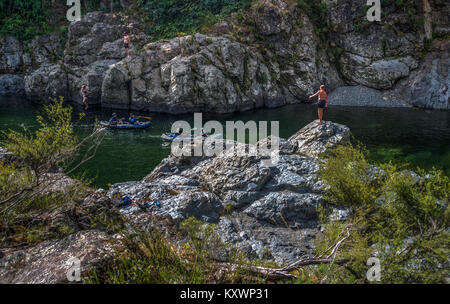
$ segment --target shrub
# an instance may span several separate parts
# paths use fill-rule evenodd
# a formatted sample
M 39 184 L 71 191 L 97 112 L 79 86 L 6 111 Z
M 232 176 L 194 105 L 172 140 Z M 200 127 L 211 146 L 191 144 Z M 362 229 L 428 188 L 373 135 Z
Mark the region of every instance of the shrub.
M 364 150 L 350 146 L 337 148 L 322 166 L 319 174 L 326 184 L 325 197 L 329 203 L 347 206 L 351 210 L 349 220 L 339 223 L 325 220 L 324 236 L 318 242 L 316 251 L 326 250 L 338 237 L 345 227 L 353 227 L 349 230 L 349 237 L 341 247 L 338 257 L 350 259 L 347 268 L 335 268 L 336 279 L 330 282 L 342 282 L 341 276 L 349 269 L 357 282 L 365 282 L 365 273 L 368 268 L 365 264 L 369 256 L 375 256 L 380 259 L 382 270 L 382 283 L 443 283 L 448 275 L 449 261 L 449 226 L 450 212 L 448 206 L 450 195 L 450 179 L 441 171 L 434 169 L 428 173 L 418 169 L 418 174 L 408 171 L 400 170 L 392 164 L 384 165 L 378 171 L 367 164 Z
M 249 278 L 238 269 L 232 272 L 224 272 L 215 266 L 220 256 L 228 262 L 242 265 L 248 262 L 241 253 L 221 241 L 215 229 L 214 225 L 201 222 L 193 218 L 189 218 L 180 224 L 181 235 L 185 240 L 180 246 L 176 245 L 159 231 L 151 227 L 149 231 L 137 230 L 131 232 L 125 232 L 122 244 L 117 251 L 115 258 L 110 265 L 88 272 L 85 283 L 152 283 L 167 284 L 182 283 L 186 284 L 211 283 L 227 283 L 262 282 L 263 278 Z
M 83 162 L 92 157 L 101 141 L 101 129 L 96 130 L 82 141 L 78 141 L 73 131 L 72 124 L 72 108 L 63 105 L 63 98 L 55 99 L 48 104 L 43 106 L 42 113 L 36 117 L 40 128 L 33 132 L 25 128 L 21 131 L 10 130 L 0 133 L 4 139 L 2 143 L 12 154 L 13 161 L 5 162 L 0 162 L 0 213 L 5 221 L 8 215 L 14 218 L 19 213 L 26 211 L 29 206 L 40 206 L 39 200 L 45 200 L 46 194 L 53 184 L 64 178 L 64 175 L 50 174 L 58 168 L 76 168 Z M 90 139 L 94 140 L 80 162 L 74 164 L 77 152 L 82 144 L 90 143 Z M 67 175 L 71 173 L 73 170 L 66 170 Z
M 221 0 L 197 0 L 193 1 L 173 0 L 138 0 L 138 5 L 146 14 L 143 21 L 149 24 L 147 28 L 148 33 L 154 36 L 154 39 L 169 38 L 179 35 L 196 33 L 204 26 L 211 25 L 232 12 L 248 8 L 252 0 L 233 0 L 229 1 Z

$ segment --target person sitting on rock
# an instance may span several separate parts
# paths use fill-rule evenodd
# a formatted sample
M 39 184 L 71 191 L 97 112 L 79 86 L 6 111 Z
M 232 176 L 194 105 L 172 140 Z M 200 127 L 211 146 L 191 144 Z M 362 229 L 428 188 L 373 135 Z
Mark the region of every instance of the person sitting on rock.
M 129 122 L 129 123 L 135 125 L 133 124 L 138 124 L 140 119 L 138 118 L 140 117 L 136 117 L 133 113 L 130 113 Z
M 110 117 L 109 124 L 111 125 L 115 125 L 119 124 L 120 120 L 117 118 L 117 114 L 115 113 L 113 113 L 111 119 Z
M 81 92 L 83 103 L 85 107 L 85 111 L 86 110 L 88 109 L 88 105 L 87 101 L 88 97 L 88 89 L 86 85 L 82 85 L 81 89 L 80 93 Z
M 130 56 L 129 51 L 130 37 L 125 31 L 123 39 L 124 46 L 126 50 L 127 56 L 128 57 Z
M 326 106 L 327 108 L 327 94 L 325 90 L 325 86 L 321 84 L 320 89 L 316 94 L 309 96 L 310 99 L 316 97 L 314 96 L 318 96 L 318 102 L 317 104 L 318 108 L 318 112 L 319 124 L 322 124 L 323 112 L 323 110 Z

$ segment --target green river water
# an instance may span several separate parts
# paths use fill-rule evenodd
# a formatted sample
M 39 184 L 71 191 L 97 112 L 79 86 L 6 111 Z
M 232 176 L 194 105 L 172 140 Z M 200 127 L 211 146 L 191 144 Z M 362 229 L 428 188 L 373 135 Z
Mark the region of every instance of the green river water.
M 330 104 L 324 115 L 324 119 L 347 125 L 355 137 L 368 147 L 373 163 L 390 161 L 410 164 L 410 168 L 420 167 L 428 169 L 434 166 L 443 170 L 450 176 L 450 112 L 413 109 L 334 107 Z M 178 120 L 187 120 L 193 125 L 193 115 L 182 115 L 150 114 L 153 118 L 153 125 L 147 130 L 108 130 L 94 159 L 84 164 L 83 168 L 89 178 L 93 179 L 93 186 L 106 187 L 110 184 L 121 182 L 138 180 L 144 177 L 170 153 L 170 146 L 162 146 L 161 134 L 170 131 L 171 124 Z M 261 121 L 279 121 L 281 138 L 287 138 L 317 117 L 315 105 L 298 104 L 275 109 L 263 109 L 226 115 L 203 114 L 203 123 L 209 120 L 217 120 L 221 122 L 241 120 L 245 122 L 250 120 Z M 0 98 L 0 131 L 11 129 L 18 129 L 25 126 L 31 129 L 38 127 L 35 118 L 39 106 L 18 98 Z M 89 109 L 84 119 L 76 124 L 75 131 L 81 137 L 88 135 L 92 130 L 95 119 L 107 120 L 112 112 L 111 110 Z M 81 107 L 74 106 L 74 118 L 78 117 Z M 127 116 L 128 112 L 116 111 L 121 118 Z

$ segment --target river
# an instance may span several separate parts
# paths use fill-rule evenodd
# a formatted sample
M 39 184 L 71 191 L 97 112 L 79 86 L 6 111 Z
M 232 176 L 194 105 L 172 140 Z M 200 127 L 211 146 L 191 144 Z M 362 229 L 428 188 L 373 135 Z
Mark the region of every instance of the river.
M 334 107 L 331 105 L 325 110 L 324 119 L 347 125 L 357 139 L 367 146 L 370 153 L 370 158 L 374 163 L 390 161 L 409 164 L 412 169 L 419 167 L 428 169 L 434 166 L 443 170 L 450 176 L 450 111 L 430 111 L 417 109 Z M 107 130 L 104 138 L 94 158 L 83 165 L 83 169 L 96 187 L 104 187 L 119 182 L 138 180 L 144 177 L 170 153 L 170 147 L 163 146 L 160 136 L 163 132 L 168 132 L 173 122 L 179 120 L 189 121 L 193 127 L 193 115 L 183 115 L 152 114 L 153 125 L 147 130 Z M 264 109 L 224 115 L 208 114 L 203 115 L 203 122 L 210 120 L 217 120 L 221 122 L 241 120 L 245 122 L 250 120 L 261 121 L 279 121 L 280 129 L 280 137 L 287 138 L 316 118 L 316 107 L 312 105 L 298 104 L 275 109 Z M 32 129 L 38 127 L 35 118 L 39 105 L 17 98 L 0 97 L 0 131 L 25 127 Z M 107 120 L 113 110 L 88 109 L 85 119 L 75 124 L 75 132 L 80 138 L 87 135 L 92 131 L 94 120 Z M 80 106 L 74 106 L 74 120 L 82 110 Z M 117 111 L 119 117 L 126 117 L 129 112 Z

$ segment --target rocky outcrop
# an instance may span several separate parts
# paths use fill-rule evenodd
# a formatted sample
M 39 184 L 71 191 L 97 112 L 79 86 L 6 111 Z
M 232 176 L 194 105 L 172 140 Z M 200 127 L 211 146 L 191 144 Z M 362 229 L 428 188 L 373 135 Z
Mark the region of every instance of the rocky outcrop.
M 86 66 L 100 60 L 120 60 L 126 56 L 125 50 L 122 45 L 123 33 L 126 32 L 133 36 L 133 42 L 130 46 L 130 51 L 133 55 L 142 44 L 142 41 L 147 41 L 151 38 L 143 34 L 143 27 L 142 23 L 127 16 L 119 14 L 110 14 L 103 12 L 93 12 L 84 15 L 80 21 L 72 22 L 69 27 L 67 44 L 64 53 L 64 63 L 68 65 L 82 67 Z
M 436 39 L 431 43 L 428 54 L 427 54 L 417 70 L 413 71 L 409 77 L 398 84 L 391 94 L 397 97 L 407 101 L 416 107 L 434 109 L 439 109 L 446 110 L 450 109 L 450 39 Z
M 110 243 L 110 238 L 104 232 L 91 230 L 72 234 L 61 240 L 49 240 L 29 249 L 15 251 L 4 258 L 0 260 L 0 283 L 17 284 L 45 284 L 68 283 L 67 277 L 72 275 L 71 270 L 73 266 L 74 257 L 81 262 L 81 271 L 86 271 L 105 262 L 114 252 L 113 247 Z
M 35 37 L 32 41 L 29 47 L 32 51 L 31 53 L 32 59 L 32 63 L 34 67 L 38 67 L 44 64 L 55 63 L 62 58 L 63 52 L 63 46 L 60 41 L 60 39 L 57 35 L 53 34 L 51 35 L 40 35 Z
M 100 193 L 88 193 L 85 199 L 54 208 L 39 214 L 23 215 L 20 219 L 21 225 L 40 229 L 39 236 L 42 240 L 30 246 L 24 247 L 17 244 L 16 235 L 11 231 L 1 231 L 2 243 L 0 247 L 0 283 L 44 284 L 67 283 L 67 275 L 73 265 L 74 259 L 79 259 L 81 274 L 96 267 L 100 267 L 109 261 L 115 251 L 115 246 L 120 239 L 114 232 L 114 227 L 105 225 L 101 219 L 106 219 L 110 223 L 114 222 L 119 228 L 123 223 L 119 212 L 113 208 L 110 200 Z M 53 191 L 61 191 L 68 185 L 54 185 Z
M 420 107 L 442 109 L 448 109 L 448 47 L 443 46 L 448 43 L 448 38 L 443 42 L 434 41 L 428 55 L 422 60 L 422 54 L 428 49 L 424 39 L 448 35 L 450 28 L 448 17 L 450 13 L 450 4 L 446 1 L 407 1 L 399 3 L 382 3 L 382 22 L 367 22 L 365 6 L 366 1 L 334 0 L 327 0 L 328 27 L 332 30 L 329 36 L 331 48 L 339 64 L 340 71 L 349 85 L 361 85 L 382 91 L 386 106 L 392 106 L 392 100 L 395 104 L 408 103 Z M 354 90 L 340 90 L 341 99 L 347 99 L 345 105 L 352 105 Z M 384 105 L 381 98 L 368 98 L 367 101 L 356 101 L 356 105 L 366 104 L 375 106 Z M 374 100 L 373 104 L 369 101 Z
M 0 76 L 0 95 L 26 95 L 31 98 L 41 98 L 62 96 L 66 96 L 67 81 L 65 73 L 57 62 L 62 56 L 62 52 L 63 48 L 57 35 L 44 35 L 36 36 L 30 43 L 23 43 L 12 37 L 5 37 L 4 41 L 0 42 L 0 74 L 5 74 Z
M 383 5 L 383 22 L 368 22 L 364 8 L 366 1 L 330 0 L 327 6 L 328 22 L 334 33 L 329 37 L 335 48 L 339 48 L 341 53 L 339 62 L 343 76 L 352 84 L 359 84 L 378 89 L 391 89 L 398 80 L 409 75 L 410 71 L 418 67 L 415 57 L 419 54 L 423 46 L 424 31 L 413 26 L 411 20 L 404 9 L 396 9 L 396 5 Z M 413 6 L 411 9 L 418 13 Z
M 4 75 L 0 75 L 0 95 L 7 96 L 20 96 L 25 94 L 25 90 L 24 81 L 23 77 L 17 75 L 5 74 Z
M 314 123 L 309 124 L 293 135 L 289 139 L 290 142 L 296 143 L 296 152 L 297 152 L 310 157 L 317 157 L 339 145 L 345 144 L 350 142 L 350 129 L 346 126 L 335 123 L 328 123 L 326 122 L 321 125 L 317 125 Z
M 130 50 L 133 55 L 144 42 L 151 38 L 143 34 L 140 23 L 132 20 L 128 17 L 117 14 L 108 14 L 104 12 L 95 12 L 84 15 L 82 20 L 71 23 L 64 52 L 58 48 L 58 43 L 53 36 L 37 36 L 31 44 L 33 51 L 33 65 L 40 67 L 25 77 L 25 88 L 28 99 L 44 99 L 48 97 L 54 97 L 63 96 L 65 99 L 81 103 L 80 88 L 85 83 L 89 88 L 89 104 L 95 104 L 100 103 L 102 92 L 102 85 L 105 74 L 109 67 L 126 56 L 122 43 L 122 35 L 126 31 L 133 35 L 133 43 Z
M 269 72 L 261 57 L 254 53 L 251 48 L 226 38 L 218 37 L 210 37 L 199 34 L 193 35 L 145 45 L 141 55 L 128 58 L 110 67 L 105 76 L 102 92 L 102 105 L 117 108 L 127 108 L 162 112 L 179 113 L 197 111 L 224 113 L 256 108 L 265 105 L 270 106 L 276 104 L 281 94 L 280 90 L 275 87 L 273 93 L 268 93 L 271 85 Z
M 290 261 L 300 256 L 312 254 L 314 240 L 320 229 L 318 221 L 317 207 L 322 201 L 321 193 L 322 183 L 316 176 L 319 161 L 316 156 L 335 146 L 347 142 L 349 138 L 349 131 L 347 127 L 329 122 L 319 125 L 314 121 L 288 140 L 280 139 L 280 156 L 277 164 L 272 167 L 266 167 L 263 161 L 267 157 L 261 156 L 240 155 L 236 149 L 228 149 L 213 157 L 196 158 L 171 156 L 163 160 L 159 166 L 148 176 L 141 181 L 117 184 L 110 188 L 108 195 L 112 197 L 117 193 L 130 196 L 139 204 L 150 203 L 149 210 L 153 214 L 148 216 L 169 216 L 178 223 L 187 218 L 193 216 L 206 222 L 215 223 L 223 240 L 236 245 L 252 256 L 284 261 Z M 122 211 L 132 220 L 136 220 L 136 213 L 144 212 L 138 208 L 131 207 Z M 246 146 L 237 143 L 237 147 Z
M 25 88 L 26 94 L 29 99 L 40 100 L 46 100 L 49 96 L 54 98 L 60 96 L 67 97 L 68 87 L 67 74 L 62 65 L 56 64 L 43 64 L 42 66 L 31 74 L 25 77 Z

